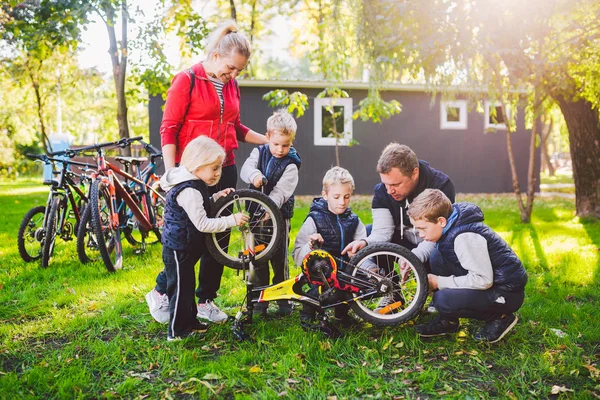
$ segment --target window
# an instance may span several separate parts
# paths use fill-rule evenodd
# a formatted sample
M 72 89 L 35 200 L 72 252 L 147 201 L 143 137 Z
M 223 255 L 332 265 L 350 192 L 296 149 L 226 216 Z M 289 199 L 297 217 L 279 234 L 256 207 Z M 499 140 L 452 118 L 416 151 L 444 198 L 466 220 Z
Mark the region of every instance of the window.
M 314 144 L 324 146 L 335 146 L 336 142 L 335 132 L 339 133 L 338 141 L 338 145 L 347 146 L 352 139 L 352 98 L 316 98 L 314 103 L 315 107 L 314 126 Z
M 485 125 L 485 129 L 490 129 L 507 130 L 506 125 L 502 115 L 501 104 L 500 102 L 495 102 L 485 101 L 485 111 L 484 115 Z M 509 119 L 511 111 L 509 105 L 505 105 L 506 114 Z
M 441 101 L 440 106 L 440 128 L 445 129 L 452 130 L 467 129 L 467 100 L 455 100 L 453 101 Z

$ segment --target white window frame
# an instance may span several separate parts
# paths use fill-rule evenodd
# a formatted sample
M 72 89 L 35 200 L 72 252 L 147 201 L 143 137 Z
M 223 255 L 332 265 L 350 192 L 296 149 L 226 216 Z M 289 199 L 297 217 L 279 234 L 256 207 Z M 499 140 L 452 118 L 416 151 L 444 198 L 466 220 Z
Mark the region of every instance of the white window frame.
M 502 123 L 496 124 L 490 123 L 490 111 L 491 107 L 499 107 L 503 104 L 499 101 L 492 102 L 486 99 L 484 107 L 484 128 L 487 129 L 506 130 L 507 128 L 506 123 Z M 507 121 L 510 117 L 511 113 L 510 105 L 505 105 L 505 110 Z
M 451 130 L 463 130 L 467 129 L 467 100 L 455 100 L 451 101 L 440 101 L 440 129 Z M 453 108 L 459 108 L 459 121 L 448 121 L 448 114 L 447 109 L 448 107 Z
M 322 133 L 322 111 L 324 106 L 343 106 L 344 110 L 344 136 L 338 139 L 337 146 L 348 146 L 353 138 L 352 103 L 352 98 L 315 98 L 314 103 L 314 145 L 319 146 L 336 146 L 336 138 L 323 137 Z

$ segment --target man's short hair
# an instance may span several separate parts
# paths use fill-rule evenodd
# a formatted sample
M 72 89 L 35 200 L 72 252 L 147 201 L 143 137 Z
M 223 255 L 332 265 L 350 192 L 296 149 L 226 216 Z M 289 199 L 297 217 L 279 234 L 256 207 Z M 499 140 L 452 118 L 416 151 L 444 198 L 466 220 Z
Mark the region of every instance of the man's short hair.
M 355 188 L 354 180 L 352 176 L 349 171 L 341 167 L 336 166 L 328 170 L 323 178 L 322 187 L 323 192 L 327 193 L 330 187 L 335 184 L 350 184 L 353 192 Z
M 390 172 L 392 168 L 398 168 L 403 175 L 411 177 L 414 169 L 419 167 L 419 162 L 414 152 L 408 146 L 393 142 L 385 147 L 377 163 L 377 172 L 381 174 L 386 174 Z
M 415 221 L 422 220 L 435 223 L 439 217 L 449 218 L 449 217 L 452 212 L 452 203 L 444 193 L 437 189 L 426 189 L 416 197 L 410 205 L 407 212 L 408 216 Z
M 180 164 L 186 168 L 189 171 L 193 173 L 197 168 L 211 164 L 221 157 L 222 162 L 226 154 L 223 148 L 214 140 L 206 136 L 199 136 L 188 143 L 183 152 Z
M 267 123 L 267 132 L 272 133 L 270 132 L 276 131 L 281 134 L 291 137 L 292 140 L 294 140 L 297 129 L 297 124 L 293 117 L 287 110 L 283 109 L 279 109 L 274 112 L 272 116 L 268 118 Z

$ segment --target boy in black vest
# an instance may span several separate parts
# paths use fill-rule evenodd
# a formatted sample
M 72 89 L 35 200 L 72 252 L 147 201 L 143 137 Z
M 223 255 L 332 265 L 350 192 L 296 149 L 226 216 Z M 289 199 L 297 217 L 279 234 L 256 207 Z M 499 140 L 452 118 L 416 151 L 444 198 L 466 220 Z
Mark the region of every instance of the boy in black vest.
M 313 199 L 310 211 L 296 237 L 293 253 L 293 257 L 296 265 L 301 265 L 305 256 L 314 249 L 317 242 L 320 244 L 320 248 L 326 251 L 336 258 L 348 261 L 349 257 L 341 254 L 343 250 L 350 242 L 366 238 L 366 228 L 357 215 L 353 213 L 349 207 L 350 200 L 354 190 L 354 179 L 346 169 L 339 167 L 332 167 L 325 175 L 323 180 L 322 197 Z M 343 325 L 351 325 L 354 321 L 348 314 L 348 306 L 337 306 L 334 311 L 334 319 Z M 315 311 L 312 307 L 304 306 L 300 314 L 300 318 L 303 325 L 312 323 L 315 316 Z
M 519 258 L 506 242 L 496 233 L 483 223 L 484 217 L 480 208 L 470 203 L 457 203 L 453 205 L 442 191 L 435 189 L 427 189 L 414 199 L 408 212 L 412 224 L 424 240 L 437 245 L 430 256 L 431 272 L 428 276 L 430 290 L 435 290 L 434 301 L 439 314 L 436 318 L 414 328 L 421 337 L 429 337 L 454 333 L 459 330 L 459 318 L 470 318 L 485 321 L 484 326 L 473 336 L 476 340 L 494 343 L 500 340 L 514 327 L 518 319 L 514 314 L 522 305 L 524 300 L 524 289 L 527 282 L 527 274 Z
M 272 116 L 267 120 L 267 132 L 266 136 L 268 143 L 253 150 L 240 171 L 240 178 L 245 182 L 250 184 L 252 189 L 261 190 L 270 197 L 281 210 L 286 224 L 285 235 L 282 244 L 270 260 L 273 271 L 273 284 L 279 283 L 289 278 L 288 254 L 290 221 L 293 215 L 294 203 L 294 192 L 298 183 L 298 171 L 301 165 L 301 159 L 293 146 L 297 125 L 293 117 L 284 108 L 274 112 Z M 268 262 L 262 263 L 256 263 L 256 285 L 263 286 L 269 284 L 269 271 Z M 292 311 L 291 304 L 287 301 L 278 301 L 278 315 L 289 315 Z M 266 314 L 268 303 L 257 303 L 254 312 Z M 266 185 L 263 186 L 263 178 L 266 178 Z
M 239 213 L 219 218 L 207 218 L 211 203 L 235 189 L 229 188 L 216 193 L 211 198 L 208 187 L 216 185 L 220 179 L 225 152 L 217 142 L 205 136 L 200 136 L 190 142 L 183 153 L 180 167 L 168 169 L 161 179 L 160 183 L 162 188 L 167 191 L 162 238 L 163 250 L 162 254 L 167 280 L 167 292 L 170 316 L 167 340 L 176 340 L 192 335 L 195 331 L 204 330 L 208 327 L 196 319 L 197 311 L 194 292 L 195 284 L 195 265 L 206 251 L 204 232 L 222 232 L 231 227 L 245 224 L 250 219 L 246 214 Z

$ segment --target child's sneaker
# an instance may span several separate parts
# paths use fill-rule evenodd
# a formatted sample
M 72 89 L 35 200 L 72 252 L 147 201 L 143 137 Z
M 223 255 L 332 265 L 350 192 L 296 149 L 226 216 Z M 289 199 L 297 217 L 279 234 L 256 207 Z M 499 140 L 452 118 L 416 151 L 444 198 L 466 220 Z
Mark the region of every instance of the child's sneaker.
M 167 341 L 176 341 L 195 336 L 199 333 L 203 333 L 208 329 L 208 325 L 200 322 L 196 320 L 191 328 L 187 329 L 181 334 L 176 336 L 168 335 L 167 337 Z
M 480 341 L 485 341 L 489 343 L 495 343 L 502 339 L 516 324 L 518 320 L 517 316 L 513 314 L 507 314 L 509 315 L 504 315 L 500 318 L 492 320 L 486 323 L 479 331 L 474 334 L 474 339 Z
M 169 322 L 170 315 L 169 314 L 169 300 L 167 295 L 161 295 L 156 289 L 152 289 L 152 290 L 144 296 L 148 305 L 149 309 L 151 315 L 157 322 L 165 324 Z
M 220 323 L 225 322 L 228 318 L 227 314 L 226 314 L 217 307 L 212 300 L 206 300 L 206 303 L 198 303 L 197 310 L 197 317 L 206 320 L 216 323 Z
M 443 319 L 438 316 L 432 320 L 424 324 L 418 325 L 414 328 L 417 333 L 422 337 L 432 337 L 455 333 L 459 331 L 460 326 L 458 320 L 453 321 L 445 319 Z
M 293 313 L 293 308 L 291 303 L 287 301 L 278 301 L 278 308 L 276 312 L 277 316 L 288 316 Z
M 258 303 L 254 304 L 253 311 L 253 315 L 257 316 L 259 315 L 263 317 L 265 317 L 267 314 L 268 307 L 268 303 L 264 302 L 265 303 Z

